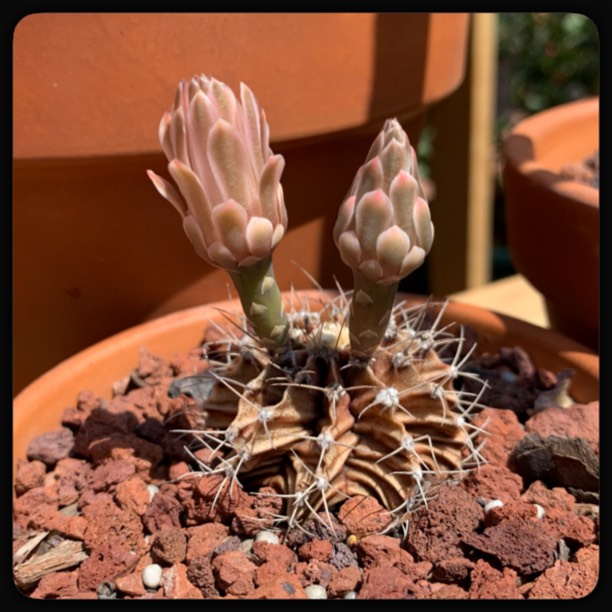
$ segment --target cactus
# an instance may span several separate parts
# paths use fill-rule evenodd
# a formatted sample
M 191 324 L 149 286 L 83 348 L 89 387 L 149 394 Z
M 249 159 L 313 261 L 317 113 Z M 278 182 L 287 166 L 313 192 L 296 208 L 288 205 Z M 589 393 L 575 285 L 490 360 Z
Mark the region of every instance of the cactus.
M 272 270 L 272 252 L 286 229 L 287 219 L 280 182 L 283 160 L 269 150 L 267 122 L 250 89 L 241 84 L 241 101 L 221 82 L 201 76 L 180 84 L 173 110 L 162 117 L 160 140 L 178 191 L 167 180 L 148 172 L 158 190 L 182 215 L 184 228 L 197 253 L 209 263 L 227 269 L 240 297 L 245 318 L 203 347 L 210 366 L 203 374 L 181 382 L 199 386 L 204 427 L 191 433 L 200 445 L 214 452 L 215 462 L 196 465 L 201 472 L 220 475 L 218 493 L 240 487 L 273 489 L 287 501 L 279 520 L 299 527 L 312 515 L 333 529 L 332 506 L 354 495 L 374 495 L 389 512 L 390 525 L 402 524 L 414 504 L 426 503 L 429 487 L 450 477 L 457 478 L 483 460 L 473 441 L 481 430 L 470 424 L 470 415 L 480 398 L 461 389 L 462 367 L 472 352 L 464 350 L 464 336 L 455 337 L 439 325 L 444 306 L 427 303 L 416 308 L 394 303 L 399 281 L 421 265 L 433 242 L 433 225 L 419 178 L 415 152 L 397 119 L 386 120 L 340 209 L 333 236 L 344 262 L 353 269 L 354 289 L 311 304 L 294 295 L 284 305 Z

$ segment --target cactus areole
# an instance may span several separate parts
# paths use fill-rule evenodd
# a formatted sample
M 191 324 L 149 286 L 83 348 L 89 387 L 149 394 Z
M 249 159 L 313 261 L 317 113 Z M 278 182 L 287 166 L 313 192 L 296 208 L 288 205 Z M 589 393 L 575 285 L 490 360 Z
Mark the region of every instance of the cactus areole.
M 226 336 L 203 345 L 210 365 L 205 374 L 182 381 L 182 391 L 198 386 L 203 427 L 195 433 L 199 445 L 215 452 L 216 460 L 209 464 L 197 463 L 196 470 L 219 476 L 219 495 L 238 486 L 272 487 L 287 501 L 278 521 L 299 526 L 312 515 L 332 527 L 332 506 L 354 495 L 374 495 L 388 511 L 391 525 L 403 524 L 413 505 L 426 502 L 429 488 L 450 477 L 458 477 L 483 461 L 472 441 L 479 430 L 469 423 L 479 398 L 462 390 L 463 366 L 471 351 L 464 350 L 464 339 L 438 327 L 443 304 L 409 308 L 395 301 L 399 281 L 422 264 L 432 245 L 434 232 L 429 209 L 419 178 L 416 154 L 397 119 L 386 120 L 340 207 L 332 236 L 344 261 L 353 270 L 354 289 L 319 303 L 284 304 L 273 273 L 272 252 L 286 231 L 287 217 L 280 180 L 285 160 L 270 150 L 268 124 L 251 90 L 241 83 L 239 100 L 226 84 L 202 75 L 180 83 L 172 110 L 163 115 L 158 135 L 176 185 L 148 171 L 156 188 L 180 213 L 186 233 L 196 252 L 208 263 L 226 269 L 238 293 L 245 318 L 225 330 Z

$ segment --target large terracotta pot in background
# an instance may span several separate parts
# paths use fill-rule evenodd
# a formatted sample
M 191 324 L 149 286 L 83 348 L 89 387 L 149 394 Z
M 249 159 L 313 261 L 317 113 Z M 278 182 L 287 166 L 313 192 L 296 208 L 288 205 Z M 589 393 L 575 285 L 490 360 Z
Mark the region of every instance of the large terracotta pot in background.
M 331 236 L 337 209 L 384 118 L 396 115 L 416 145 L 426 109 L 455 90 L 464 78 L 469 18 L 468 14 L 344 14 L 219 14 L 42 13 L 29 15 L 17 25 L 14 38 L 14 140 L 13 270 L 14 392 L 56 363 L 88 345 L 139 322 L 175 310 L 227 297 L 226 275 L 203 264 L 184 237 L 176 212 L 158 196 L 144 173 L 149 168 L 166 176 L 166 163 L 156 137 L 160 116 L 171 104 L 178 81 L 204 71 L 236 88 L 241 80 L 251 87 L 268 115 L 274 152 L 284 154 L 287 166 L 282 180 L 289 212 L 289 231 L 276 252 L 275 269 L 281 288 L 312 286 L 292 262 L 296 261 L 325 286 L 333 286 L 333 275 L 347 283 L 351 271 L 341 264 Z
M 565 164 L 582 161 L 599 149 L 599 97 L 561 105 L 534 115 L 518 123 L 503 143 L 503 178 L 507 239 L 513 265 L 544 295 L 551 325 L 597 351 L 599 330 L 599 189 L 572 180 L 564 179 L 559 173 Z
M 74 404 L 79 391 L 89 390 L 105 398 L 111 398 L 111 384 L 127 376 L 137 365 L 140 348 L 145 347 L 155 354 L 167 359 L 180 352 L 185 352 L 198 345 L 210 320 L 224 321 L 218 309 L 239 313 L 239 303 L 226 301 L 169 314 L 124 331 L 90 347 L 58 365 L 28 386 L 15 398 L 13 408 L 13 463 L 25 456 L 28 444 L 33 437 L 59 427 L 63 409 Z M 443 324 L 454 323 L 472 326 L 477 331 L 479 350 L 494 352 L 502 346 L 521 346 L 530 354 L 536 366 L 558 371 L 564 368 L 572 368 L 575 372 L 570 390 L 576 401 L 587 402 L 599 398 L 599 358 L 577 343 L 553 331 L 540 328 L 525 322 L 468 305 L 450 302 L 444 313 Z M 312 307 L 321 303 L 320 291 L 299 292 L 298 299 L 309 302 Z M 403 295 L 411 303 L 423 303 L 423 297 Z M 286 294 L 285 299 L 290 300 L 290 294 Z

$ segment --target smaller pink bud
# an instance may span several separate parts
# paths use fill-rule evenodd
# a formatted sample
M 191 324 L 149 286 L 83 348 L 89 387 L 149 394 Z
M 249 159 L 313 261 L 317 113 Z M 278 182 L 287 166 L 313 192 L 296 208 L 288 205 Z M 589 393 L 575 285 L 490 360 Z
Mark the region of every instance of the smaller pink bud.
M 371 281 L 382 284 L 393 284 L 408 275 L 421 265 L 432 246 L 434 231 L 429 209 L 419 178 L 416 155 L 397 119 L 388 119 L 372 145 L 364 163 L 357 172 L 349 193 L 340 208 L 334 231 L 334 239 L 344 262 L 354 270 L 359 270 Z

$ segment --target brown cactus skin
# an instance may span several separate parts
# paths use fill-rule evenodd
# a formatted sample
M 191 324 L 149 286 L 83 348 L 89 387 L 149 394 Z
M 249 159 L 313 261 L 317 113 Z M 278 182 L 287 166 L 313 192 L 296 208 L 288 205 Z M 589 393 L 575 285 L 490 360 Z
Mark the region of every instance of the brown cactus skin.
M 458 478 L 479 461 L 478 450 L 473 447 L 469 415 L 477 404 L 477 398 L 468 400 L 453 385 L 461 370 L 456 365 L 458 353 L 452 364 L 444 363 L 436 353 L 436 345 L 456 342 L 460 351 L 462 342 L 435 328 L 418 330 L 419 311 L 410 312 L 400 304 L 393 309 L 392 322 L 380 347 L 367 358 L 352 351 L 344 322 L 349 311 L 349 298 L 344 295 L 328 302 L 320 312 L 295 307 L 288 313 L 291 347 L 283 352 L 271 352 L 250 337 L 228 339 L 224 349 L 208 344 L 207 351 L 216 364 L 222 356 L 227 365 L 213 366 L 204 374 L 212 378 L 211 390 L 201 406 L 206 427 L 198 435 L 201 444 L 221 452 L 224 456 L 215 465 L 199 465 L 204 473 L 225 474 L 224 484 L 229 478 L 254 491 L 262 487 L 272 487 L 286 498 L 285 514 L 279 520 L 298 526 L 311 516 L 328 516 L 331 525 L 330 507 L 354 495 L 374 495 L 394 518 L 394 524 L 401 524 L 412 505 L 427 501 L 426 488 L 449 477 Z

